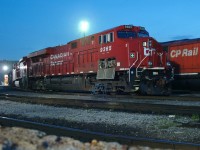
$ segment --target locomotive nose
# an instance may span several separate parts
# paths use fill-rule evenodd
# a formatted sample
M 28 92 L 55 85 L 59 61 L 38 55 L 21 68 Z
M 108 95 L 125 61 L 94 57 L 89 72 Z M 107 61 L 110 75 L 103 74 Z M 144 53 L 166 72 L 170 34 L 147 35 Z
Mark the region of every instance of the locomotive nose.
M 157 43 L 157 41 L 154 41 L 156 40 L 151 37 L 145 37 L 147 38 L 143 38 L 142 46 L 145 47 L 152 47 L 156 44 L 154 43 Z
M 155 66 L 162 66 L 164 61 L 163 58 L 163 53 L 161 45 L 156 41 L 153 38 L 149 37 L 151 38 L 147 38 L 142 42 L 142 46 L 144 51 L 144 57 L 146 57 L 145 61 L 144 61 L 146 64 L 147 65 L 151 68 Z
M 145 47 L 152 47 L 152 40 L 150 39 L 145 40 L 147 41 L 143 41 L 142 46 Z
M 154 39 L 148 39 L 150 38 L 146 39 L 147 40 L 143 41 L 142 45 L 144 50 L 144 56 L 152 56 L 153 55 L 153 51 L 154 53 L 157 49 L 154 41 L 152 40 Z

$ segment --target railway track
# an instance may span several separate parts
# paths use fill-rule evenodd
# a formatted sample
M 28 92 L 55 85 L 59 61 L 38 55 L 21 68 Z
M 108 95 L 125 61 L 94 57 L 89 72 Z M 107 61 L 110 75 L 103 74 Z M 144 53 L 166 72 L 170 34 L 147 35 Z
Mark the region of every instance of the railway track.
M 189 144 L 190 148 L 186 149 L 193 149 L 190 147 L 199 148 L 198 143 L 199 145 L 199 124 L 194 123 L 196 124 L 186 124 L 178 119 L 169 119 L 170 121 L 168 122 L 164 118 L 157 122 L 156 128 L 160 130 L 149 132 L 152 128 L 145 128 L 149 126 L 154 128 L 155 124 L 153 122 L 153 127 L 149 123 L 147 126 L 135 126 L 131 123 L 130 125 L 126 126 L 129 122 L 126 122 L 125 126 L 121 126 L 115 122 L 109 123 L 109 125 L 103 121 L 100 121 L 101 124 L 97 123 L 77 122 L 70 122 L 74 119 L 68 119 L 64 120 L 61 114 L 58 120 L 59 115 L 54 118 L 50 119 L 51 113 L 49 112 L 55 111 L 53 106 L 51 111 L 44 110 L 49 115 L 45 118 L 38 118 L 33 115 L 32 120 L 22 115 L 25 112 L 20 113 L 14 113 L 3 114 L 3 116 L 15 118 L 10 120 L 26 121 L 20 124 L 26 124 L 26 122 L 33 122 L 32 127 L 26 127 L 29 128 L 35 128 L 39 122 L 43 122 L 45 125 L 50 126 L 57 127 L 61 129 L 66 128 L 66 129 L 81 128 L 76 131 L 91 131 L 91 139 L 106 139 L 101 133 L 104 132 L 113 140 L 126 143 L 128 141 L 131 143 L 137 143 L 138 139 L 143 142 L 149 141 L 145 138 L 138 138 L 138 135 L 142 135 L 144 137 L 151 137 L 150 141 L 154 143 L 163 143 L 163 141 L 169 141 L 167 145 L 163 146 L 165 147 L 173 145 L 174 148 L 177 145 L 184 145 L 184 143 L 170 141 L 171 140 L 192 142 L 185 145 Z M 81 95 L 67 95 L 63 94 L 58 96 L 58 95 L 51 94 L 35 93 L 22 92 L 22 93 L 9 92 L 7 93 L 1 93 L 0 98 L 6 105 L 9 108 L 16 111 L 15 106 L 21 110 L 27 109 L 22 107 L 21 108 L 21 103 L 40 104 L 37 106 L 45 105 L 56 106 L 55 108 L 60 107 L 69 107 L 94 108 L 114 110 L 129 111 L 134 112 L 146 112 L 155 113 L 155 106 L 159 109 L 156 113 L 167 113 L 171 114 L 175 110 L 180 112 L 180 109 L 177 110 L 177 105 L 174 104 L 172 100 L 157 100 L 137 98 L 128 99 L 112 98 L 109 96 L 103 96 L 99 97 L 95 96 Z M 82 116 L 86 116 L 85 121 L 88 116 L 91 117 L 102 116 L 98 113 L 94 113 L 92 110 L 86 109 L 81 110 L 89 111 L 85 113 L 81 112 Z M 188 107 L 185 111 L 186 115 L 194 113 L 197 114 L 197 112 L 192 111 L 190 107 L 195 106 L 197 110 L 200 107 L 195 104 L 187 106 L 185 103 L 182 107 Z M 50 134 L 55 131 L 58 133 L 68 133 L 63 130 L 59 130 L 51 128 L 49 131 L 45 131 L 45 126 L 43 131 L 44 131 Z M 33 106 L 31 104 L 26 111 L 24 111 L 28 113 L 37 111 L 38 112 L 43 111 L 43 109 L 29 109 Z M 9 123 L 5 121 L 4 125 L 22 126 L 15 123 Z M 70 131 L 66 136 L 79 135 Z M 187 137 L 187 141 L 182 138 L 182 140 L 179 140 L 179 135 L 186 135 L 181 137 Z M 165 129 L 170 127 L 168 126 L 175 126 L 177 130 Z M 171 139 L 169 140 L 163 140 L 153 141 L 157 138 L 162 139 Z M 13 102 L 9 102 L 3 101 L 5 100 L 20 102 L 18 103 Z M 120 116 L 118 111 L 115 112 L 117 113 L 113 116 Z M 117 136 L 117 138 L 111 138 L 109 135 Z M 79 116 L 79 113 L 74 112 L 76 113 L 73 117 Z M 64 113 L 70 115 L 71 110 Z M 169 134 L 173 133 L 176 138 L 174 138 Z M 169 112 L 165 112 L 163 108 L 168 109 Z M 181 102 L 187 103 L 189 101 L 186 100 Z M 15 104 L 9 107 L 10 103 L 14 103 Z M 116 139 L 122 137 L 122 142 L 118 139 Z M 194 103 L 198 103 L 198 100 L 192 102 Z M 74 109 L 79 112 L 81 109 Z M 91 115 L 85 115 L 91 112 L 92 111 Z M 100 133 L 99 135 L 92 134 L 94 133 Z M 192 145 L 193 142 L 198 144 L 196 145 Z M 167 127 L 163 124 L 163 123 L 167 123 Z M 185 128 L 179 130 L 178 127 Z M 171 142 L 176 144 L 176 145 L 172 144 L 170 145 Z M 35 129 L 43 129 L 39 127 Z M 112 118 L 113 115 L 107 118 Z M 143 124 L 146 121 L 141 121 Z M 161 135 L 166 134 L 166 137 Z M 136 115 L 133 120 L 137 118 Z M 170 124 L 171 121 L 175 123 Z M 194 136 L 187 136 L 192 134 Z M 190 132 L 184 132 L 185 130 Z M 64 108 L 58 108 L 61 109 L 66 109 Z M 101 118 L 102 120 L 104 113 Z M 189 130 L 193 128 L 194 130 Z M 2 108 L 4 113 L 4 109 Z M 152 117 L 152 121 L 154 120 Z M 186 112 L 189 111 L 190 113 Z M 90 138 L 87 139 L 91 140 Z
M 31 129 L 35 129 L 46 132 L 47 134 L 51 134 L 59 136 L 66 136 L 74 138 L 79 140 L 83 142 L 87 142 L 92 140 L 94 139 L 104 141 L 116 141 L 120 143 L 121 144 L 125 144 L 129 146 L 138 146 L 138 145 L 151 147 L 152 148 L 160 148 L 175 149 L 173 150 L 177 149 L 188 150 L 186 149 L 195 150 L 199 150 L 200 146 L 200 144 L 189 143 L 185 142 L 179 142 L 167 140 L 163 140 L 148 138 L 137 137 L 121 135 L 112 134 L 108 134 L 101 132 L 96 132 L 85 130 L 78 129 L 65 127 L 35 122 L 5 117 L 0 116 L 0 124 L 7 127 L 8 126 L 10 127 L 15 126 L 27 128 Z
M 121 111 L 139 112 L 146 113 L 170 114 L 176 114 L 187 115 L 200 114 L 200 103 L 198 100 L 199 98 L 194 97 L 192 103 L 188 98 L 186 102 L 186 97 L 182 100 L 174 98 L 173 102 L 172 99 L 164 99 L 161 97 L 158 99 L 149 99 L 146 97 L 138 97 L 126 99 L 127 98 L 119 98 L 107 96 L 103 96 L 99 97 L 90 95 L 89 96 L 79 95 L 67 95 L 65 98 L 63 95 L 57 96 L 49 94 L 45 96 L 40 94 L 36 96 L 36 95 L 33 94 L 28 96 L 22 96 L 27 94 L 26 93 L 25 91 L 23 94 L 0 94 L 1 99 L 13 101 L 25 103 L 38 104 L 53 106 L 62 107 L 73 107 L 90 108 L 105 109 Z
M 183 101 L 200 101 L 200 92 L 196 91 L 177 90 L 175 92 L 174 90 L 170 96 L 145 96 L 139 95 L 135 93 L 129 94 L 131 93 L 125 93 L 120 95 L 116 94 L 106 95 L 105 94 L 93 95 L 94 97 L 114 98 L 121 99 L 131 98 L 135 99 L 156 100 L 167 100 L 176 101 L 174 100 Z M 73 95 L 78 96 L 91 96 L 92 94 L 89 92 L 82 93 L 78 92 L 71 92 L 65 91 L 67 92 L 55 91 L 36 91 L 21 89 L 17 88 L 13 88 L 8 86 L 9 87 L 1 87 L 0 90 L 0 94 L 8 94 L 8 96 L 11 92 L 11 95 L 26 95 L 26 93 L 29 93 L 41 95 L 59 95 L 63 97 L 65 96 L 65 97 Z M 24 94 L 20 94 L 20 92 L 22 93 Z

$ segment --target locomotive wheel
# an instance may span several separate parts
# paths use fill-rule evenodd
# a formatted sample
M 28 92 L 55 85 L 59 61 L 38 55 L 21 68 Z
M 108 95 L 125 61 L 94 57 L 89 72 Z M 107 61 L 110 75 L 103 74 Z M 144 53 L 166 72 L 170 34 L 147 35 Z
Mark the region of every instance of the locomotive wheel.
M 19 84 L 20 88 L 24 89 L 28 89 L 28 83 L 27 78 L 21 78 L 23 79 L 19 80 Z
M 141 82 L 140 85 L 139 89 L 139 93 L 142 95 L 147 95 L 148 86 L 147 83 L 143 82 Z
M 93 87 L 91 91 L 93 95 L 94 93 L 94 95 L 97 94 L 110 94 L 112 89 L 112 85 L 108 83 L 96 83 Z
M 170 95 L 170 86 L 168 85 L 162 86 L 156 85 L 151 81 L 144 81 L 140 83 L 140 86 L 139 90 L 141 95 L 162 95 L 166 96 Z
M 105 89 L 104 84 L 98 83 L 96 83 L 92 88 L 91 92 L 92 92 L 93 95 L 99 94 L 103 94 Z

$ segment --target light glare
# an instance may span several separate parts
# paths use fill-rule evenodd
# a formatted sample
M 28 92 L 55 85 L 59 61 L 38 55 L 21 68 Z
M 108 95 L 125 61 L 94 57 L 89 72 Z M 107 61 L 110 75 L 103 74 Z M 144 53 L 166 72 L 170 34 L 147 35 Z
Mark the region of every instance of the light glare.
M 87 21 L 82 21 L 80 24 L 80 28 L 82 32 L 86 32 L 88 30 L 89 24 Z
M 8 70 L 8 66 L 6 65 L 4 65 L 3 68 L 4 71 L 7 71 Z

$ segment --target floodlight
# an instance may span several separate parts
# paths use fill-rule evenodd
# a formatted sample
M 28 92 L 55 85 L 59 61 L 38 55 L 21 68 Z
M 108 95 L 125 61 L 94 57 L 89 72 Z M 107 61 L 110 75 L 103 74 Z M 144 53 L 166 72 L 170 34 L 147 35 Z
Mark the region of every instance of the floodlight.
M 89 27 L 89 23 L 86 21 L 81 21 L 80 26 L 81 31 L 85 33 L 85 31 L 86 33 Z
M 3 71 L 7 71 L 8 70 L 8 66 L 6 65 L 3 66 Z

